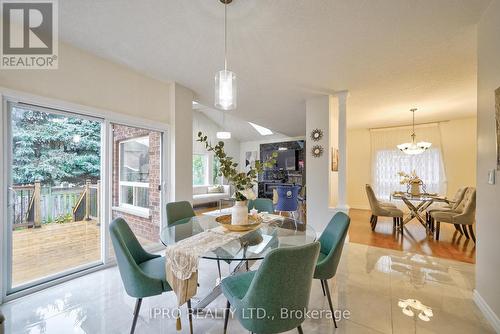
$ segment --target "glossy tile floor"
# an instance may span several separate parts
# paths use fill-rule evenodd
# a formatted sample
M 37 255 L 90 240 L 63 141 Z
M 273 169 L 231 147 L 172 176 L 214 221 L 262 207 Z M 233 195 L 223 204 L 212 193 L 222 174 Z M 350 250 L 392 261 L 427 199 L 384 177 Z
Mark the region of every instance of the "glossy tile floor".
M 330 284 L 335 305 L 338 309 L 350 311 L 350 319 L 339 321 L 339 327 L 335 332 L 331 319 L 307 320 L 303 325 L 304 333 L 494 333 L 472 300 L 472 289 L 474 285 L 474 265 L 400 251 L 383 249 L 361 244 L 346 244 L 337 277 Z M 124 292 L 117 268 L 113 267 L 2 305 L 1 309 L 7 318 L 7 333 L 128 333 L 135 301 Z M 176 333 L 173 319 L 152 316 L 153 308 L 163 308 L 167 311 L 175 305 L 174 296 L 170 293 L 145 299 L 135 333 Z M 397 301 L 414 297 L 433 310 L 433 315 L 428 322 L 403 314 Z M 199 295 L 203 295 L 214 282 L 216 276 L 215 263 L 204 259 L 201 263 Z M 202 316 L 194 321 L 195 333 L 222 333 L 223 319 L 212 319 L 208 316 Z M 314 280 L 309 309 L 328 310 L 327 300 L 322 295 L 320 283 Z M 210 307 L 214 315 L 221 316 L 226 301 L 220 296 Z M 247 333 L 236 320 L 230 320 L 228 333 Z M 184 316 L 182 333 L 188 333 L 187 322 Z

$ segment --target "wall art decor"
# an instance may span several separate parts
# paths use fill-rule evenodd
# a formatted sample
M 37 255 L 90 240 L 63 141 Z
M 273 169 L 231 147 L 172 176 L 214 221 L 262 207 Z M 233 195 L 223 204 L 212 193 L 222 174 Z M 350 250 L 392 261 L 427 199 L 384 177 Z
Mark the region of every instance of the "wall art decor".
M 316 145 L 312 147 L 311 153 L 313 157 L 317 158 L 321 156 L 322 156 L 323 152 L 323 147 L 319 145 Z
M 313 141 L 319 141 L 323 136 L 323 131 L 320 129 L 313 129 L 310 136 Z

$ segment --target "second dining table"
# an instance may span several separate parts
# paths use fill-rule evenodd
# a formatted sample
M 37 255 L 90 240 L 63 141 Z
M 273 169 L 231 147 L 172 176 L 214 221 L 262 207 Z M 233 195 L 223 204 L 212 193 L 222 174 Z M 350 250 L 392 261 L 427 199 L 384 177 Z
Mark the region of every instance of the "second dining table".
M 263 259 L 271 250 L 279 248 L 305 245 L 317 241 L 316 231 L 310 226 L 294 219 L 272 214 L 261 214 L 262 222 L 259 227 L 249 232 L 241 233 L 240 237 L 202 255 L 201 258 L 216 261 L 220 276 L 220 261 L 237 263 L 230 275 L 248 270 L 252 263 Z M 171 246 L 182 240 L 186 239 L 208 230 L 220 228 L 215 216 L 204 215 L 183 219 L 162 229 L 160 233 L 160 240 L 166 247 Z M 202 298 L 193 308 L 195 312 L 201 312 L 222 293 L 219 280 L 210 293 Z

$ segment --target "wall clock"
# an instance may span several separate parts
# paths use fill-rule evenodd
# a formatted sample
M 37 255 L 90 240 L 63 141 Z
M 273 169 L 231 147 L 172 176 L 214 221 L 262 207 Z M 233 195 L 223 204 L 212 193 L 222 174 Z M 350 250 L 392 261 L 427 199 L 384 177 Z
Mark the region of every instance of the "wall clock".
M 323 131 L 320 129 L 313 129 L 310 136 L 313 141 L 319 141 L 323 136 Z
M 317 158 L 321 156 L 322 156 L 323 152 L 323 147 L 319 145 L 316 145 L 312 147 L 311 153 L 313 157 Z

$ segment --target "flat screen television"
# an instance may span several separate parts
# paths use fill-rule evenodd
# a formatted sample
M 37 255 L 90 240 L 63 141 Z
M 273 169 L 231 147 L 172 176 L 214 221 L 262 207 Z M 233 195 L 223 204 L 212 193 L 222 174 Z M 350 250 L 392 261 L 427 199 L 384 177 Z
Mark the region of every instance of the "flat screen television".
M 285 170 L 297 170 L 297 163 L 296 150 L 290 149 L 288 150 L 279 150 L 277 151 L 278 155 L 276 160 L 276 164 L 277 168 Z

